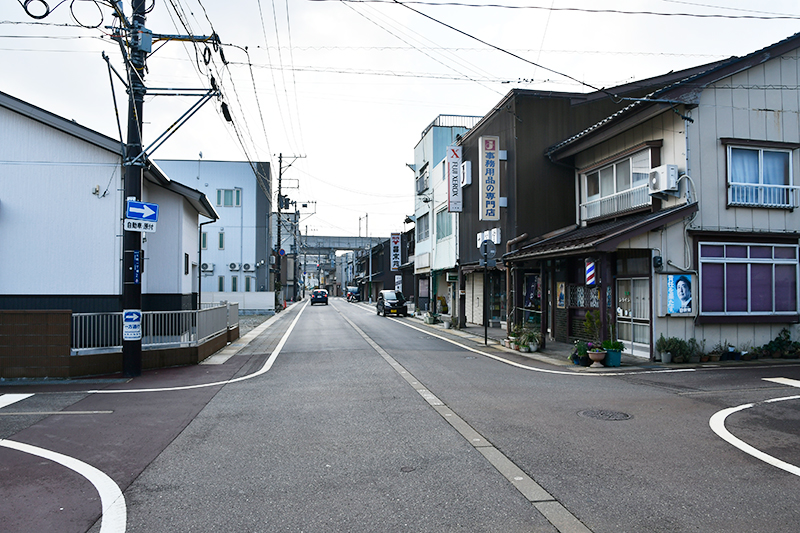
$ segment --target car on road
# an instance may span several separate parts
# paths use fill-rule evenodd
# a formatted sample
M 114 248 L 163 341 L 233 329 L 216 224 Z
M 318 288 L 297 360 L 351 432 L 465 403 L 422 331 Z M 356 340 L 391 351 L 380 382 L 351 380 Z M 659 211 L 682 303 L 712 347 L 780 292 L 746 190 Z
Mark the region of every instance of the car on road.
M 383 290 L 379 292 L 376 305 L 378 315 L 389 316 L 387 315 L 408 316 L 407 302 L 402 292 L 394 290 Z
M 328 291 L 325 289 L 314 289 L 312 292 L 310 301 L 311 305 L 318 303 L 322 303 L 328 306 Z

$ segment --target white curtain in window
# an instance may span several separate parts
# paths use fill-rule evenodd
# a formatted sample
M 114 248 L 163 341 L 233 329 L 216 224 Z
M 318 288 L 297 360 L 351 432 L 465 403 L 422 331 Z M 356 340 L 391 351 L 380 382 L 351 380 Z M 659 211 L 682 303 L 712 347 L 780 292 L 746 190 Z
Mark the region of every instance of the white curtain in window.
M 763 180 L 764 184 L 773 185 L 789 185 L 789 154 L 786 152 L 779 152 L 763 151 Z
M 731 148 L 731 182 L 736 183 L 759 184 L 759 176 L 758 151 L 736 148 Z

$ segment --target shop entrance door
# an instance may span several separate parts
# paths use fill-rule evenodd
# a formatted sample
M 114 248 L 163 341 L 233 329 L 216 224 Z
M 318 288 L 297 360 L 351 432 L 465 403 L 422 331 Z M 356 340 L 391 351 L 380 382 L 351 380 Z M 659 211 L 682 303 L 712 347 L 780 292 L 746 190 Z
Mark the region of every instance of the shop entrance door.
M 650 358 L 650 301 L 649 278 L 617 278 L 617 338 L 625 344 L 626 351 L 636 356 Z

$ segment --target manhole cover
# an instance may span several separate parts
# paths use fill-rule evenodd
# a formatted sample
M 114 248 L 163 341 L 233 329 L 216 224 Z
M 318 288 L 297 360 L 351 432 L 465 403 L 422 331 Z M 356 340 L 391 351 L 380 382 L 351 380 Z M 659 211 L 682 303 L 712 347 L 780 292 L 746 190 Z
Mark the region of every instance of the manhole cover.
M 628 420 L 633 416 L 626 413 L 616 411 L 595 409 L 593 410 L 583 410 L 578 413 L 580 416 L 599 420 L 612 421 Z
M 411 472 L 415 470 L 415 467 L 407 466 L 401 467 L 401 472 L 406 473 L 407 473 Z

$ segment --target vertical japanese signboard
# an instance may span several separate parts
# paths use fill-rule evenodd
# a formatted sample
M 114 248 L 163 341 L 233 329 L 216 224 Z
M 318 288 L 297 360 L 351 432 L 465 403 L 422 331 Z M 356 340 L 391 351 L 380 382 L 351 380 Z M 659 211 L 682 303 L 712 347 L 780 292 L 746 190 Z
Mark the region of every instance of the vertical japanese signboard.
M 398 271 L 401 264 L 401 252 L 400 248 L 401 244 L 401 233 L 392 233 L 390 239 L 391 245 L 390 249 L 391 257 L 391 271 Z
M 446 167 L 448 188 L 448 212 L 462 212 L 463 208 L 463 194 L 461 188 L 461 179 L 460 175 L 462 159 L 462 147 L 458 146 L 448 146 L 447 153 Z
M 480 206 L 479 219 L 486 221 L 499 221 L 499 199 L 500 195 L 499 178 L 499 137 L 495 136 L 482 136 L 479 140 L 479 152 L 480 156 L 479 160 L 480 192 Z

